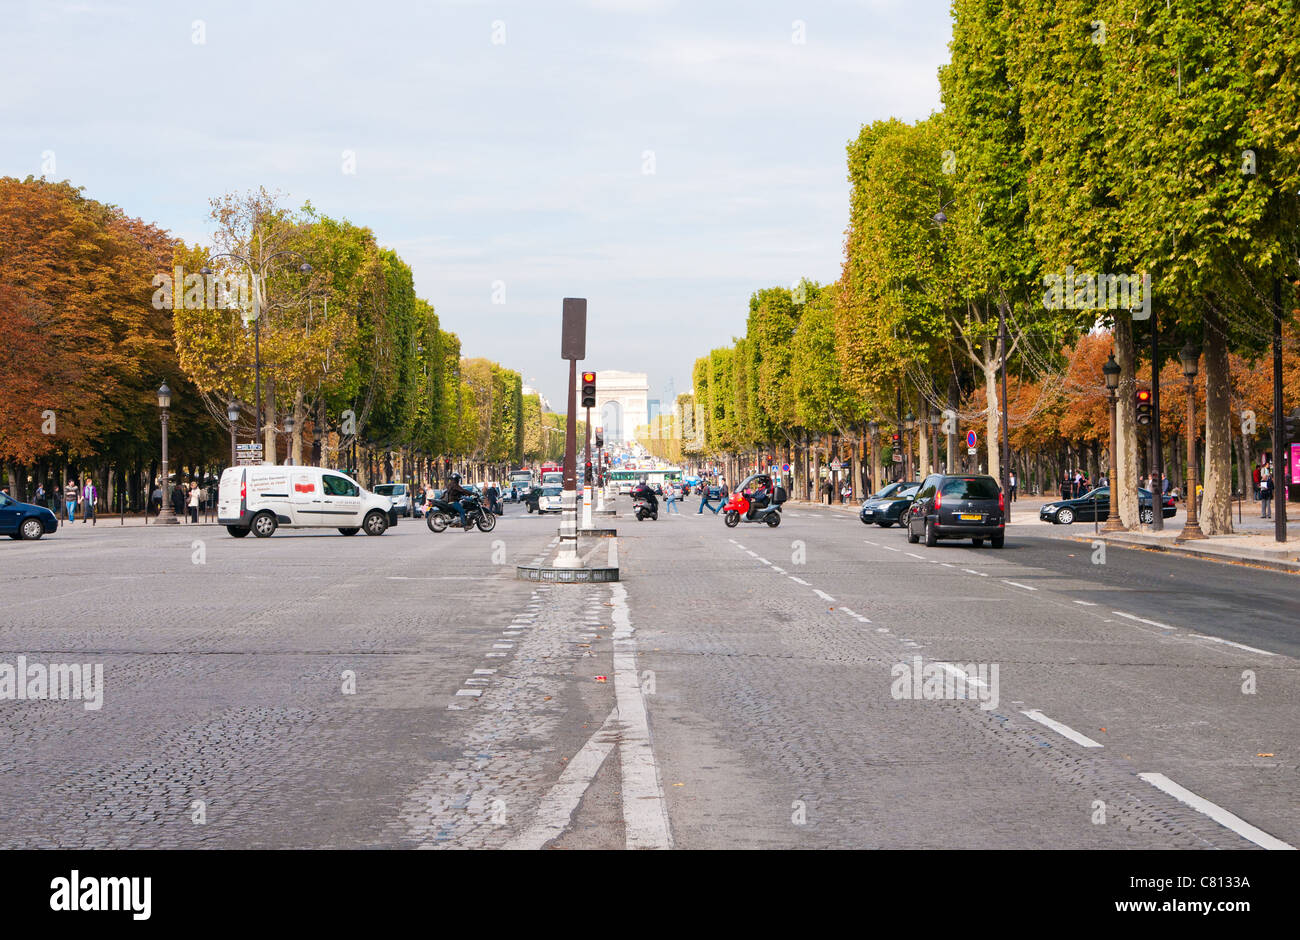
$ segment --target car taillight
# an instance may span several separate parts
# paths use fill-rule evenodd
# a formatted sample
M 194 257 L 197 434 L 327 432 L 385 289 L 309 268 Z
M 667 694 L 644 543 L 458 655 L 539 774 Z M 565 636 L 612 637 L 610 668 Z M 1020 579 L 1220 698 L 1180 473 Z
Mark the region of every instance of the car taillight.
M 936 491 L 935 502 L 934 507 L 937 512 L 941 507 L 941 498 L 942 494 L 940 491 Z
M 999 491 L 999 511 L 1001 512 L 1005 511 L 1004 493 L 1001 491 Z

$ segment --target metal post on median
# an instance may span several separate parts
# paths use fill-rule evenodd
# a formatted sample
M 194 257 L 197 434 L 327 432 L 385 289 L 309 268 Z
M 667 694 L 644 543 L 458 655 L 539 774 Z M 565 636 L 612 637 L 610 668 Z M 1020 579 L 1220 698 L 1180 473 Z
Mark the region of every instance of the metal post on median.
M 577 549 L 576 478 L 576 456 L 577 362 L 585 357 L 586 300 L 582 298 L 563 298 L 562 347 L 561 356 L 569 361 L 564 474 L 562 495 L 559 550 L 552 566 L 558 568 L 580 568 L 582 564 Z

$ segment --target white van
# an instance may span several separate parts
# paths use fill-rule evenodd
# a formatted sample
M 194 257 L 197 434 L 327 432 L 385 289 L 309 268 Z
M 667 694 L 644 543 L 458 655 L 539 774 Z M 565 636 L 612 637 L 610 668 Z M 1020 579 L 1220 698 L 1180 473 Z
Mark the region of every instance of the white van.
M 252 531 L 256 537 L 270 537 L 279 526 L 296 527 L 334 528 L 349 537 L 364 529 L 368 535 L 382 535 L 388 527 L 397 525 L 397 513 L 390 498 L 369 492 L 341 472 L 320 467 L 263 465 L 226 468 L 219 481 L 217 515 L 218 523 L 225 525 L 232 536 L 242 538 Z

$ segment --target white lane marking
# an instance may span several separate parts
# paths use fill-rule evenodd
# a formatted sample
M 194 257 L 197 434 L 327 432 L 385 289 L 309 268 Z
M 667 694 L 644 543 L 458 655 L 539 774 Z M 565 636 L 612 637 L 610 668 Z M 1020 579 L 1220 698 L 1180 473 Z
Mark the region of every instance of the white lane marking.
M 849 608 L 841 606 L 840 610 L 849 615 L 855 617 L 859 616 L 856 612 Z
M 504 642 L 494 643 L 492 646 L 493 649 L 512 649 L 515 643 L 507 641 L 508 642 Z
M 888 628 L 882 628 L 877 628 L 877 632 L 880 633 L 887 633 L 889 632 Z
M 489 684 L 490 680 L 486 678 L 470 678 L 465 680 L 465 685 L 472 686 L 485 686 Z
M 1072 729 L 1067 726 L 1048 717 L 1036 710 L 1030 710 L 1021 712 L 1030 719 L 1042 724 L 1080 745 L 1091 748 L 1101 748 L 1103 745 Z
M 824 600 L 831 602 L 835 602 L 835 598 L 818 589 L 814 589 L 814 593 Z
M 786 574 L 785 570 L 775 565 L 772 565 L 773 570 L 778 573 L 783 575 Z
M 759 557 L 758 560 L 762 563 L 766 565 L 771 565 L 771 562 L 766 559 Z
M 969 685 L 977 687 L 985 687 L 987 683 L 977 677 L 971 677 L 963 670 L 951 664 L 940 662 L 936 664 L 937 666 L 953 675 L 962 679 Z
M 902 550 L 897 548 L 885 545 L 878 546 L 884 548 L 887 550 L 898 552 L 901 552 Z
M 625 587 L 616 581 L 610 587 L 613 610 L 613 664 L 618 717 L 624 727 L 619 743 L 622 777 L 622 791 L 627 848 L 667 849 L 672 847 L 670 824 L 659 771 L 654 754 L 643 693 L 636 665 L 636 646 Z
M 499 670 L 495 669 L 477 668 L 473 670 L 474 675 L 493 675 Z
M 792 575 L 787 576 L 795 582 L 805 586 L 809 586 L 809 582 L 807 582 L 800 578 Z
M 739 544 L 740 543 L 734 543 L 738 549 L 743 550 L 747 550 L 744 546 Z
M 1251 842 L 1266 849 L 1281 850 L 1295 850 L 1295 847 L 1255 827 L 1224 808 L 1186 789 L 1162 774 L 1156 773 L 1139 773 L 1139 778 L 1159 789 Z
M 923 556 L 918 555 L 911 552 L 904 552 L 909 556 L 921 560 L 926 560 Z
M 1125 612 L 1113 610 L 1112 613 L 1117 616 L 1140 622 L 1167 630 L 1174 630 L 1175 628 L 1167 624 L 1144 618 Z
M 751 550 L 746 550 L 746 553 L 752 557 L 757 558 L 759 558 L 758 557 L 757 553 Z
M 505 844 L 507 849 L 533 850 L 542 848 L 545 844 L 563 834 L 569 825 L 574 811 L 614 745 L 613 735 L 608 732 L 615 730 L 619 710 L 615 708 L 598 731 L 590 737 L 578 753 L 566 766 L 555 784 L 542 799 L 535 819 L 528 829 Z
M 1197 634 L 1188 634 L 1190 636 L 1234 647 L 1246 651 L 1263 655 L 1273 656 L 1277 654 L 1243 644 L 1212 636 Z
M 970 569 L 961 569 L 965 572 L 975 575 L 987 577 L 988 575 L 985 573 Z
M 954 564 L 939 562 L 942 566 L 951 568 L 955 568 Z
M 1094 606 L 1098 606 L 1096 603 L 1079 600 L 1074 600 L 1073 603 L 1083 606 L 1087 606 L 1091 607 Z
M 1006 579 L 1002 579 L 1003 583 L 1018 587 L 1030 591 L 1037 591 L 1037 588 L 1033 587 Z
M 455 694 L 458 696 L 468 696 L 477 697 L 483 694 L 483 689 L 458 689 Z
M 879 545 L 873 541 L 864 539 L 863 541 L 867 544 L 875 546 Z

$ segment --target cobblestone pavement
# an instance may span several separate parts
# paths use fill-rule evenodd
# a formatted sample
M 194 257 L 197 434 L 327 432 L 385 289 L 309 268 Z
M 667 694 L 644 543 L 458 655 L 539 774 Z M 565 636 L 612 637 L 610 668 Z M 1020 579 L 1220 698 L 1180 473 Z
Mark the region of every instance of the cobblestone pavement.
M 555 520 L 511 512 L 492 533 L 430 533 L 417 519 L 376 538 L 282 532 L 267 540 L 231 539 L 218 529 L 76 527 L 34 543 L 0 542 L 0 663 L 103 663 L 103 708 L 88 711 L 80 701 L 0 699 L 0 838 L 5 847 L 746 847 L 1249 848 L 1272 839 L 1300 845 L 1295 624 L 1300 605 L 1286 575 L 1115 549 L 1101 565 L 1087 544 L 1017 532 L 1005 549 L 909 546 L 901 530 L 862 526 L 851 514 L 793 506 L 778 530 L 743 525 L 732 531 L 689 499 L 677 515 L 646 523 L 618 517 L 620 585 L 538 585 L 516 580 L 513 568 L 554 548 Z M 997 703 L 898 693 L 913 663 L 985 679 L 966 688 Z

